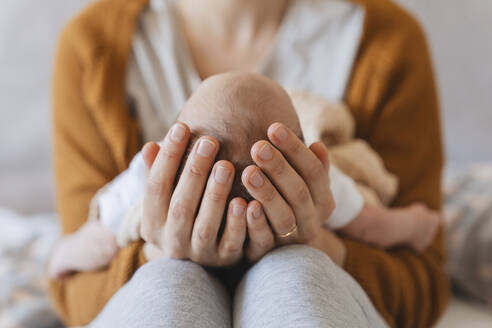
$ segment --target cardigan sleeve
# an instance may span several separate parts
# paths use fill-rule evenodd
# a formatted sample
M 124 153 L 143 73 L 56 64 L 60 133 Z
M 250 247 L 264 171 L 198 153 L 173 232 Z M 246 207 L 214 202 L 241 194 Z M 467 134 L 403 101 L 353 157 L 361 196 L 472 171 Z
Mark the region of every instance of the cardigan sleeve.
M 60 40 L 56 58 L 53 86 L 53 103 L 54 155 L 57 206 L 62 228 L 64 234 L 76 231 L 87 219 L 90 201 L 96 191 L 112 179 L 119 173 L 111 152 L 88 109 L 84 94 L 84 71 L 88 69 L 86 64 L 87 44 L 75 30 L 76 26 L 72 24 L 67 27 Z M 100 271 L 78 273 L 59 281 L 49 281 L 50 295 L 54 306 L 64 323 L 71 326 L 88 324 L 98 313 L 115 292 L 122 286 L 145 261 L 141 242 L 136 242 L 120 250 L 109 268 Z
M 365 138 L 381 156 L 389 171 L 397 175 L 400 181 L 400 190 L 392 206 L 402 206 L 421 201 L 433 210 L 441 210 L 441 173 L 443 162 L 440 121 L 437 97 L 431 62 L 425 39 L 417 23 L 405 16 L 398 23 L 399 27 L 381 37 L 367 36 L 374 39 L 363 46 L 359 59 L 361 63 L 354 73 L 352 86 L 347 95 L 348 105 L 353 106 L 358 122 L 359 136 Z M 435 323 L 446 306 L 449 295 L 448 283 L 444 270 L 444 240 L 442 230 L 427 250 L 420 254 L 402 246 L 386 251 L 349 239 L 343 239 L 347 249 L 345 269 L 358 281 L 387 322 L 393 327 L 430 327 Z

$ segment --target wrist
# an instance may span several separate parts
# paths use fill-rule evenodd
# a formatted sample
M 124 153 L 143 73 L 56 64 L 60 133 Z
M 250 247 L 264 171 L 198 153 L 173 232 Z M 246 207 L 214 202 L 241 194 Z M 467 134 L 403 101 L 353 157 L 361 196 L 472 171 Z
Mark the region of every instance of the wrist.
M 365 234 L 382 220 L 384 220 L 384 218 L 387 213 L 385 213 L 385 208 L 368 204 L 364 204 L 364 206 L 356 217 L 344 227 L 339 231 L 350 236 L 358 238 L 362 238 Z
M 340 238 L 331 231 L 325 228 L 322 228 L 314 240 L 308 244 L 312 247 L 320 250 L 327 254 L 332 260 L 335 263 L 341 267 L 345 266 L 346 255 L 347 251 L 345 245 Z

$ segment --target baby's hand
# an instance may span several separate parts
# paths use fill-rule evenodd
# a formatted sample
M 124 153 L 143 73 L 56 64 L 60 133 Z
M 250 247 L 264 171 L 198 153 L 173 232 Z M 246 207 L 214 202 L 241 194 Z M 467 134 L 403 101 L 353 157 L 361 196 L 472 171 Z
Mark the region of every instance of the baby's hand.
M 411 247 L 418 251 L 422 251 L 430 245 L 439 229 L 441 222 L 441 218 L 439 214 L 431 210 L 426 206 L 422 204 L 415 204 L 399 210 L 399 214 L 396 215 L 395 219 L 401 220 L 403 224 L 403 228 L 407 228 L 411 233 L 407 242 Z
M 51 278 L 57 279 L 67 275 L 74 271 L 92 271 L 100 269 L 108 265 L 118 251 L 118 247 L 114 235 L 108 230 L 98 221 L 88 221 L 76 232 L 61 239 L 55 248 L 49 267 L 49 274 Z
M 438 230 L 441 221 L 438 213 L 430 210 L 423 204 L 415 204 L 407 207 L 395 208 L 388 208 L 377 206 L 366 205 L 358 216 L 348 225 L 340 230 L 341 232 L 349 236 L 383 248 L 388 248 L 400 245 L 407 245 L 418 251 L 422 251 L 429 246 Z

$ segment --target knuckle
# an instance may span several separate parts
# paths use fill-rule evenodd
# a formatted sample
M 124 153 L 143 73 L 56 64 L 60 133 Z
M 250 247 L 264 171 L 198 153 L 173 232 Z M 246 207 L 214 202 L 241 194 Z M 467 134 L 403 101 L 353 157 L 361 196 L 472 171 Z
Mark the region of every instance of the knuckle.
M 174 160 L 179 160 L 180 158 L 181 157 L 179 152 L 173 146 L 166 143 L 164 143 L 160 150 L 160 156 L 167 161 Z
M 211 242 L 214 236 L 214 232 L 212 228 L 211 227 L 207 225 L 204 225 L 199 227 L 197 232 L 198 236 L 198 240 L 203 243 Z
M 292 229 L 295 223 L 295 219 L 293 215 L 294 214 L 289 213 L 289 214 L 283 216 L 283 218 L 279 221 L 282 231 L 283 229 L 282 233 L 285 233 Z
M 316 162 L 316 163 L 312 165 L 306 173 L 306 175 L 307 179 L 312 180 L 316 180 L 321 178 L 326 175 L 326 172 L 324 168 L 320 162 Z
M 185 259 L 186 257 L 186 252 L 183 244 L 176 240 L 172 242 L 171 242 L 167 249 L 168 256 L 171 258 L 176 259 Z
M 296 141 L 291 142 L 291 144 L 289 148 L 290 153 L 292 154 L 296 154 L 300 153 L 301 149 L 301 146 L 305 146 L 298 140 L 294 140 Z
M 271 168 L 271 174 L 275 176 L 279 176 L 283 174 L 285 171 L 287 167 L 287 163 L 286 162 L 283 158 L 280 158 L 274 162 Z
M 266 225 L 262 222 L 257 222 L 257 220 L 253 220 L 253 222 L 252 223 L 248 222 L 248 228 L 247 226 L 248 231 L 256 233 L 263 231 L 265 228 L 266 230 Z
M 164 177 L 160 176 L 150 175 L 147 181 L 147 191 L 149 194 L 156 195 L 162 195 L 169 191 L 168 184 L 167 185 L 166 180 Z
M 303 183 L 299 183 L 296 189 L 296 196 L 298 201 L 304 203 L 308 201 L 310 197 L 310 193 L 306 185 L 302 182 Z
M 253 226 L 248 226 L 248 231 L 250 231 L 250 235 L 252 232 L 253 234 L 257 234 L 263 231 L 266 228 L 262 225 L 251 225 Z
M 230 224 L 228 228 L 229 231 L 235 236 L 242 234 L 245 230 L 243 226 L 238 224 Z
M 226 201 L 227 199 L 227 195 L 225 192 L 216 190 L 214 191 L 209 191 L 208 194 L 208 198 L 213 202 L 218 203 L 222 203 Z
M 262 195 L 262 199 L 267 202 L 271 202 L 275 199 L 276 195 L 276 191 L 273 186 L 269 185 L 265 187 Z
M 180 201 L 176 201 L 171 204 L 170 212 L 169 215 L 174 218 L 178 220 L 184 220 L 190 216 L 191 216 L 192 212 L 191 208 L 185 204 L 185 202 Z
M 198 164 L 194 163 L 190 163 L 188 166 L 187 172 L 188 172 L 190 176 L 198 178 L 203 178 L 205 175 L 205 171 Z
M 241 247 L 237 242 L 231 241 L 226 241 L 223 246 L 223 250 L 226 255 L 236 254 L 240 252 L 241 251 Z

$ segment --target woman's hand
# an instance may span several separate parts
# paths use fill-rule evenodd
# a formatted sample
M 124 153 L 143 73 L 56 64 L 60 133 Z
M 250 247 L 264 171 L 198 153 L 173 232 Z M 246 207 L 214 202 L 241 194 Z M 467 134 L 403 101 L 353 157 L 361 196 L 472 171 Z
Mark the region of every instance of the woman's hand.
M 222 161 L 213 164 L 219 148 L 218 142 L 213 137 L 203 137 L 198 140 L 191 151 L 177 185 L 173 188 L 177 172 L 189 139 L 189 129 L 184 123 L 177 123 L 171 128 L 160 147 L 154 143 L 147 144 L 142 151 L 145 161 L 150 168 L 148 174 L 146 192 L 144 197 L 143 220 L 141 226 L 141 237 L 159 250 L 162 257 L 180 259 L 187 259 L 206 266 L 224 266 L 234 264 L 242 257 L 246 230 L 246 201 L 240 198 L 234 199 L 229 203 L 225 228 L 220 240 L 218 240 L 219 229 L 234 176 L 234 167 L 230 162 Z
M 307 244 L 316 249 L 320 250 L 329 256 L 333 262 L 341 267 L 345 266 L 346 254 L 346 246 L 338 236 L 332 231 L 324 227 L 322 227 L 316 237 Z
M 294 243 L 309 243 L 315 240 L 322 227 L 323 222 L 328 218 L 334 208 L 334 201 L 329 187 L 330 183 L 328 173 L 329 166 L 326 147 L 320 143 L 315 143 L 308 148 L 295 134 L 282 124 L 274 123 L 268 128 L 268 137 L 271 142 L 261 140 L 253 145 L 251 152 L 253 159 L 257 165 L 250 166 L 245 169 L 242 176 L 243 183 L 249 192 L 262 206 L 271 225 L 276 242 L 279 245 Z M 250 229 L 250 218 L 248 214 L 248 232 Z M 250 239 L 253 239 L 250 231 Z
M 257 261 L 275 247 L 275 238 L 271 228 L 266 219 L 261 203 L 257 200 L 253 200 L 248 204 L 247 213 L 247 230 L 249 239 L 245 249 L 245 256 L 248 261 L 253 262 Z

